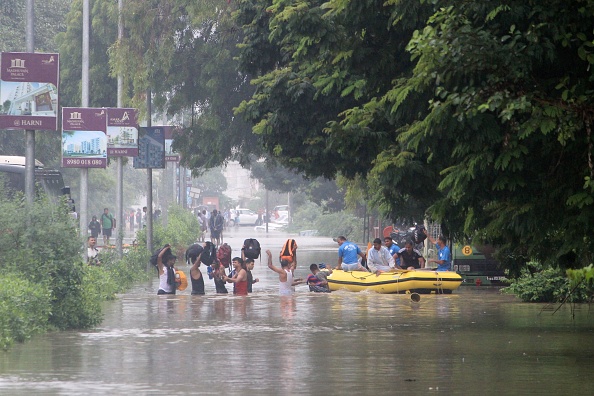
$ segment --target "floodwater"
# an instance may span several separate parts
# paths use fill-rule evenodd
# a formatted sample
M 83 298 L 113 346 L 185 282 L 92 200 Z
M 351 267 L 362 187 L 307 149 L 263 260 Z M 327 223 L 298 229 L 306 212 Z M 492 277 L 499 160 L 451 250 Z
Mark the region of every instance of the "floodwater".
M 156 296 L 157 278 L 134 288 L 114 301 L 104 303 L 105 320 L 98 328 L 90 331 L 55 332 L 39 336 L 6 352 L 0 352 L 0 395 L 129 395 L 221 395 L 296 395 L 414 395 L 418 394 L 491 395 L 594 395 L 594 310 L 587 305 L 574 306 L 574 319 L 569 305 L 552 314 L 556 306 L 523 303 L 492 288 L 462 287 L 450 295 L 423 295 L 417 304 L 407 295 L 383 295 L 342 291 L 329 294 L 309 293 L 304 285 L 297 286 L 295 297 L 277 296 L 277 277 L 263 262 L 256 262 L 254 293 L 247 297 L 214 294 L 214 286 L 207 281 L 207 296 L 191 296 L 189 288 L 175 296 Z M 306 276 L 310 262 L 336 263 L 336 246 L 330 238 L 295 237 L 299 245 L 299 276 Z M 264 247 L 273 247 L 276 256 L 286 235 L 279 234 L 269 237 L 257 236 Z M 238 251 L 247 229 L 227 235 L 227 241 Z

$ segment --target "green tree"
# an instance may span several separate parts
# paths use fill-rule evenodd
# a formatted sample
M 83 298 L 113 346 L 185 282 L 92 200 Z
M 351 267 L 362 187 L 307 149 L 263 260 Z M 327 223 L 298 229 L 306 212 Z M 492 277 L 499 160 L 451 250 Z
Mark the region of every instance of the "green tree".
M 58 50 L 54 40 L 56 33 L 66 30 L 66 24 L 63 17 L 68 11 L 71 1 L 69 0 L 49 0 L 41 2 L 34 2 L 34 42 L 35 52 L 54 52 Z M 26 51 L 26 2 L 19 0 L 3 0 L 0 4 L 0 36 L 2 39 L 0 42 L 0 52 L 22 52 Z
M 592 262 L 592 163 L 591 110 L 593 46 L 591 23 L 594 2 L 528 1 L 455 2 L 451 1 L 388 2 L 335 0 L 326 2 L 276 1 L 241 1 L 237 19 L 246 33 L 240 60 L 243 69 L 259 74 L 253 81 L 258 92 L 238 109 L 252 123 L 254 132 L 261 135 L 267 152 L 286 165 L 313 175 L 335 176 L 339 171 L 351 180 L 358 174 L 365 176 L 370 199 L 394 219 L 405 216 L 423 217 L 426 213 L 442 223 L 448 235 L 460 239 L 469 236 L 498 244 L 507 265 L 516 269 L 531 258 L 563 266 L 580 266 Z
M 107 53 L 108 49 L 117 39 L 117 3 L 95 0 L 90 0 L 89 4 L 90 10 L 89 68 L 89 107 L 117 107 L 117 80 L 110 73 Z M 66 30 L 57 34 L 56 39 L 61 55 L 60 62 L 60 104 L 65 107 L 76 107 L 81 105 L 82 75 L 82 0 L 74 0 L 65 18 L 67 26 Z
M 221 168 L 213 168 L 206 171 L 202 174 L 193 180 L 193 185 L 201 189 L 202 195 L 215 194 L 222 194 L 227 188 L 227 183 L 226 179 L 223 174 Z
M 410 102 L 414 107 L 391 112 L 391 105 L 379 101 L 398 79 L 402 80 L 412 73 L 413 65 L 405 48 L 415 29 L 422 27 L 434 8 L 417 2 L 343 1 L 269 1 L 243 1 L 237 14 L 237 20 L 246 33 L 240 60 L 242 69 L 261 74 L 254 80 L 258 93 L 239 107 L 239 112 L 254 124 L 254 132 L 260 135 L 269 155 L 275 157 L 284 165 L 313 177 L 320 176 L 333 179 L 340 174 L 350 179 L 366 179 L 380 153 L 399 152 L 400 148 L 396 140 L 401 128 L 413 122 L 417 115 L 425 111 L 426 100 L 423 95 L 411 95 Z M 389 200 L 398 204 L 385 210 L 395 218 L 413 211 L 417 218 L 422 217 L 425 209 L 438 192 L 420 186 L 436 182 L 435 173 L 423 169 L 424 157 L 414 159 L 418 167 L 408 169 L 408 174 L 399 176 L 402 188 L 394 189 L 392 181 L 382 177 L 384 172 L 370 178 L 369 198 L 376 197 L 377 204 Z M 410 203 L 410 194 L 421 189 L 426 193 L 422 197 L 423 205 Z
M 594 112 L 591 105 L 594 55 L 590 22 L 594 11 L 594 1 L 583 1 L 569 4 L 556 1 L 515 1 L 511 2 L 492 1 L 467 3 L 440 2 L 441 8 L 431 17 L 427 26 L 408 44 L 413 57 L 418 60 L 413 77 L 393 91 L 396 96 L 407 90 L 428 91 L 434 93 L 427 116 L 421 119 L 401 137 L 401 141 L 416 150 L 432 150 L 432 163 L 440 172 L 440 189 L 445 195 L 430 208 L 430 213 L 457 233 L 474 234 L 504 247 L 502 259 L 510 258 L 508 266 L 515 267 L 531 258 L 564 267 L 583 266 L 592 262 L 592 217 L 594 209 L 591 123 Z
M 267 190 L 285 193 L 302 193 L 306 195 L 308 199 L 321 206 L 324 210 L 333 211 L 343 210 L 344 204 L 344 191 L 338 186 L 334 180 L 327 180 L 322 177 L 312 178 L 307 178 L 302 174 L 282 166 L 274 160 L 269 159 L 265 161 L 252 161 L 250 168 L 252 177 L 260 181 Z

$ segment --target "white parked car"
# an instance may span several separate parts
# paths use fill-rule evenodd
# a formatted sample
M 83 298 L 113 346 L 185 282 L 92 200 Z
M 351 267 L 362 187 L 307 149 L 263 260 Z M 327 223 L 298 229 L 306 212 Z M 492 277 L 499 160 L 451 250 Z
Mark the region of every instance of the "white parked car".
M 276 223 L 286 224 L 288 223 L 289 211 L 289 206 L 287 205 L 277 205 L 279 206 L 275 206 L 271 214 L 271 217 L 270 221 Z
M 259 217 L 257 213 L 249 209 L 243 208 L 236 208 L 235 212 L 239 213 L 239 221 L 238 225 L 260 225 Z M 234 225 L 235 220 L 233 211 L 232 212 L 232 217 L 229 222 Z

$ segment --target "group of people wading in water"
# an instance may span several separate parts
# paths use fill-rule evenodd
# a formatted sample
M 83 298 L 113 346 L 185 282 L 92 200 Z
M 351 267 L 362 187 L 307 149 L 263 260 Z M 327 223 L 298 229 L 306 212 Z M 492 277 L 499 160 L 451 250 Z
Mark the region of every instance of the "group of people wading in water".
M 187 264 L 191 265 L 189 278 L 192 286 L 192 295 L 205 295 L 204 277 L 200 269 L 202 264 L 206 265 L 208 277 L 214 281 L 216 293 L 221 294 L 228 294 L 227 284 L 233 284 L 233 295 L 246 295 L 252 292 L 252 284 L 259 282 L 258 278 L 253 278 L 252 271 L 254 267 L 254 258 L 260 257 L 260 250 L 259 243 L 254 239 L 246 239 L 241 250 L 241 257 L 230 258 L 231 250 L 229 246 L 225 244 L 220 246 L 217 251 L 211 242 L 206 242 L 202 245 L 195 244 L 190 247 L 186 253 Z M 279 275 L 279 295 L 291 295 L 294 291 L 294 286 L 304 283 L 303 279 L 293 277 L 297 263 L 296 252 L 297 246 L 294 240 L 289 239 L 283 248 L 280 259 L 280 269 L 273 264 L 271 250 L 265 251 L 268 258 L 268 267 Z M 157 294 L 175 294 L 181 283 L 180 272 L 175 269 L 176 256 L 172 254 L 170 245 L 165 245 L 158 253 L 156 262 L 159 278 L 159 288 Z M 227 266 L 232 268 L 229 274 L 224 273 Z M 225 258 L 227 254 L 229 258 Z
M 186 262 L 191 266 L 189 279 L 192 287 L 191 295 L 204 295 L 204 277 L 200 269 L 201 264 L 207 265 L 208 277 L 214 281 L 216 293 L 228 294 L 226 284 L 233 284 L 233 295 L 246 295 L 251 292 L 253 284 L 259 282 L 258 278 L 253 278 L 254 259 L 260 257 L 260 245 L 256 239 L 246 239 L 241 250 L 241 257 L 231 258 L 231 248 L 225 243 L 218 248 L 210 242 L 206 242 L 202 245 L 194 244 L 186 251 Z M 423 269 L 426 263 L 420 252 L 412 248 L 412 242 L 407 242 L 405 247 L 401 249 L 395 245 L 390 237 L 385 238 L 385 247 L 378 237 L 365 255 L 357 245 L 340 236 L 336 239 L 339 245 L 337 269 L 347 271 L 360 270 L 373 272 L 377 275 L 399 269 Z M 279 295 L 290 295 L 294 293 L 296 285 L 307 283 L 311 292 L 330 292 L 327 278 L 332 272 L 332 268 L 326 268 L 325 264 L 310 264 L 311 273 L 306 280 L 295 278 L 294 273 L 297 266 L 297 245 L 294 239 L 288 239 L 280 253 L 280 267 L 274 266 L 271 251 L 266 249 L 268 268 L 279 275 Z M 174 294 L 182 281 L 174 266 L 177 258 L 172 254 L 170 245 L 166 245 L 158 254 L 156 264 L 159 276 L 159 289 L 157 294 Z M 445 239 L 441 235 L 435 240 L 423 229 L 424 235 L 438 248 L 438 259 L 427 259 L 427 263 L 437 263 L 436 271 L 449 271 L 451 266 L 451 255 Z M 225 274 L 225 268 L 233 267 L 229 274 Z

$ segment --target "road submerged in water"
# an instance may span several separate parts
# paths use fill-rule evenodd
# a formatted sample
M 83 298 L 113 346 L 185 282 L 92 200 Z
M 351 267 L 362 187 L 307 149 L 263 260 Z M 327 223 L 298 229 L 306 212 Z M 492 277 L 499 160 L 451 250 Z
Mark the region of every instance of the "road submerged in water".
M 453 394 L 594 395 L 594 313 L 587 304 L 575 306 L 575 320 L 571 318 L 570 306 L 564 306 L 554 315 L 550 306 L 523 303 L 492 288 L 463 286 L 451 295 L 422 295 L 419 302 L 412 301 L 409 295 L 384 295 L 341 291 L 328 294 L 309 293 L 306 286 L 298 286 L 294 297 L 279 297 L 277 276 L 258 260 L 253 275 L 261 281 L 254 285 L 254 293 L 247 297 L 214 294 L 214 285 L 206 281 L 206 296 L 190 296 L 190 289 L 174 296 L 157 296 L 157 277 L 104 304 L 105 319 L 99 327 L 90 331 L 55 332 L 39 336 L 2 354 L 0 361 L 0 393 L 10 395 L 117 395 L 132 394 L 215 395 L 224 394 L 293 395 L 346 394 L 379 395 Z M 310 262 L 335 264 L 337 244 L 329 238 L 291 236 L 298 242 L 299 276 L 306 276 Z M 254 236 L 276 256 L 288 235 L 283 233 L 258 234 L 247 228 L 229 231 L 225 238 L 237 255 L 244 238 Z

